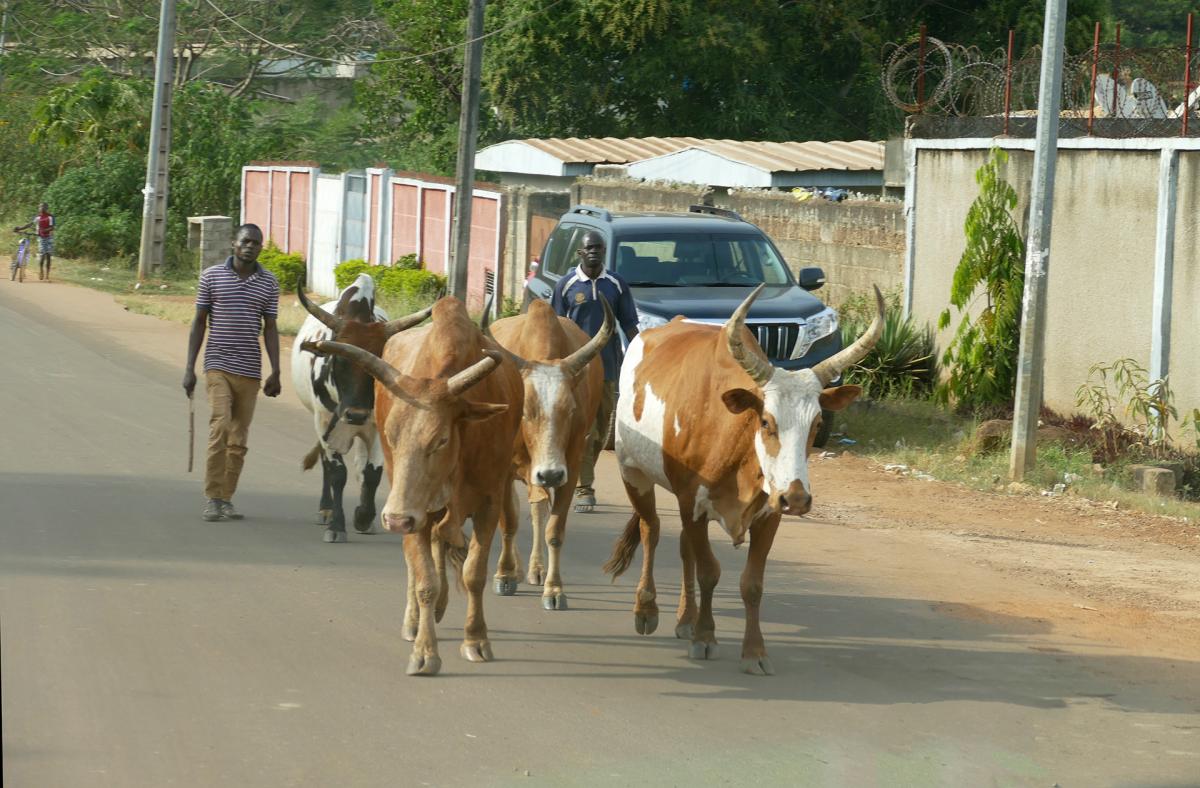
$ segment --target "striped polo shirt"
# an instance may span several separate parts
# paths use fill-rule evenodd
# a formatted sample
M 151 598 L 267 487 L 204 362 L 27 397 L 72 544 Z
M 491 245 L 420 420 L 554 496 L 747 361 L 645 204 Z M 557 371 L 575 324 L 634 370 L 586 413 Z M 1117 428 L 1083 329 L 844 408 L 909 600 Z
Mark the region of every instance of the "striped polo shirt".
M 209 310 L 208 330 L 204 361 L 204 371 L 217 370 L 253 378 L 261 378 L 261 349 L 259 338 L 262 332 L 264 317 L 277 317 L 280 288 L 276 277 L 260 265 L 245 279 L 241 279 L 234 270 L 232 255 L 221 265 L 212 266 L 201 273 L 195 306 Z

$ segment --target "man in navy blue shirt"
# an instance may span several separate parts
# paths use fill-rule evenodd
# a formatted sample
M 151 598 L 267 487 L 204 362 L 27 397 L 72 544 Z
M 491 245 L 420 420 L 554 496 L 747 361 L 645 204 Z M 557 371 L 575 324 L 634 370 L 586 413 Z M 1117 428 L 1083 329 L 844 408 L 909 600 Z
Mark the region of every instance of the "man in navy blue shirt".
M 627 340 L 631 341 L 638 333 L 638 319 L 634 301 L 628 283 L 616 273 L 605 271 L 606 246 L 603 237 L 595 231 L 586 231 L 577 252 L 580 260 L 578 267 L 558 280 L 550 303 L 557 314 L 570 318 L 590 336 L 596 336 L 604 321 L 604 309 L 598 298 L 602 295 L 612 306 L 614 315 Z M 604 385 L 597 417 L 586 443 L 575 500 L 575 512 L 591 512 L 596 504 L 594 488 L 594 470 L 597 457 L 606 444 L 616 397 L 617 384 L 623 353 L 620 337 L 616 332 L 600 354 L 604 368 Z

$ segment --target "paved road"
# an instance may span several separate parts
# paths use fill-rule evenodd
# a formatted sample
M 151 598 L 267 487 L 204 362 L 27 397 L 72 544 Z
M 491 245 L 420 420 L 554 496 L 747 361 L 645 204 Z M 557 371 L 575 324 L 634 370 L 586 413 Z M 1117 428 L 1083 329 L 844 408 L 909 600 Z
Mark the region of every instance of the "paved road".
M 736 581 L 744 556 L 713 536 L 726 573 L 716 600 L 722 659 L 694 664 L 671 634 L 670 601 L 678 591 L 674 528 L 666 528 L 659 556 L 663 627 L 649 639 L 633 633 L 630 577 L 611 586 L 598 570 L 627 511 L 617 504 L 572 520 L 565 565 L 572 610 L 547 614 L 534 590 L 485 601 L 497 662 L 472 666 L 456 654 L 465 604 L 456 593 L 441 627 L 443 675 L 430 680 L 404 676 L 410 646 L 400 638 L 405 572 L 398 538 L 385 534 L 327 546 L 312 519 L 317 478 L 299 473 L 299 458 L 311 444 L 306 421 L 290 397 L 260 404 L 239 504 L 250 516 L 243 523 L 201 523 L 200 479 L 183 473 L 185 413 L 176 367 L 161 362 L 183 352 L 183 328 L 128 316 L 99 295 L 73 293 L 71 298 L 134 326 L 118 345 L 94 327 L 104 314 L 64 323 L 39 307 L 55 302 L 43 292 L 0 287 L 0 403 L 0 632 L 5 786 L 812 785 L 1138 785 L 1200 785 L 1197 663 L 1156 659 L 1056 637 L 1043 624 L 944 615 L 932 600 L 908 597 L 862 571 L 854 556 L 886 548 L 886 535 L 810 522 L 803 541 L 783 539 L 768 572 L 763 628 L 779 674 L 769 679 L 737 672 L 741 617 Z M 619 501 L 611 485 L 600 492 L 609 504 Z

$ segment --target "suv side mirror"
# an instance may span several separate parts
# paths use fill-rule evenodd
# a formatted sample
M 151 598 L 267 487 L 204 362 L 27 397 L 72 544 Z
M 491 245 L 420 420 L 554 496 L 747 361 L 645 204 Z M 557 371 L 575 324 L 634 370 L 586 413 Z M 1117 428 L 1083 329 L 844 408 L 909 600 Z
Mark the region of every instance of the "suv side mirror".
M 819 267 L 806 267 L 800 269 L 798 277 L 799 286 L 807 291 L 812 291 L 820 288 L 824 285 L 826 280 L 824 270 Z

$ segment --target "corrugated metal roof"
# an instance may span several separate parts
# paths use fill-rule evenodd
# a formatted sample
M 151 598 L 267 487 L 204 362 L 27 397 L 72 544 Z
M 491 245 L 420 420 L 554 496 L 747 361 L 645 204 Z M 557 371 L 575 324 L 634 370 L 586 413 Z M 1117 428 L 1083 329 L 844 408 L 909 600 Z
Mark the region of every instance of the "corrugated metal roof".
M 567 163 L 623 164 L 673 152 L 695 145 L 702 144 L 705 140 L 689 137 L 677 137 L 617 138 L 608 137 L 604 138 L 566 138 L 528 139 L 519 141 Z
M 706 139 L 690 137 L 607 138 L 571 138 L 527 139 L 520 142 L 554 157 L 565 163 L 626 164 L 691 148 L 697 148 L 769 172 L 786 172 L 824 170 L 882 170 L 884 161 L 884 143 L 871 141 L 795 142 L 768 142 Z

